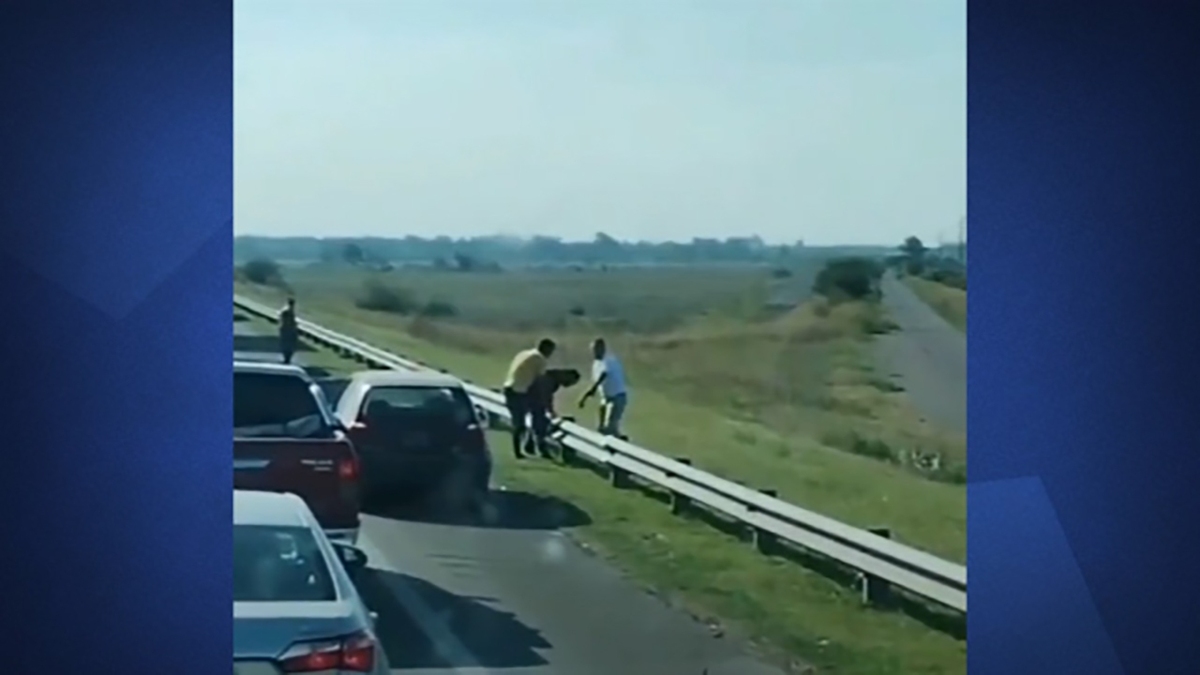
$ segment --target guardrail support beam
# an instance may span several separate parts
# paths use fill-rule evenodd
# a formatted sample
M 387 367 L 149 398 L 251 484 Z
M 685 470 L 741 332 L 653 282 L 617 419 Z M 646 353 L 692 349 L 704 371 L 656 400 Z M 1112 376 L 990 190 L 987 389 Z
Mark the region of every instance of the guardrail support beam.
M 672 515 L 681 515 L 686 512 L 691 501 L 685 496 L 675 492 L 670 493 L 670 507 Z M 692 462 L 689 458 L 681 457 L 676 457 L 675 460 L 681 464 L 688 466 L 692 466 Z
M 884 580 L 865 573 L 858 573 L 862 603 L 879 607 L 886 607 L 890 605 L 892 600 L 892 589 L 890 584 Z M 871 533 L 886 539 L 892 539 L 891 529 L 884 527 L 865 528 Z
M 609 472 L 609 480 L 612 487 L 619 489 L 623 489 L 629 487 L 630 483 L 628 472 L 610 463 L 608 466 Z
M 770 555 L 778 550 L 778 542 L 777 538 L 774 534 L 758 528 L 752 528 L 751 533 L 752 541 L 755 548 L 758 552 L 764 555 Z M 773 489 L 760 489 L 759 492 L 769 497 L 778 497 L 777 491 Z

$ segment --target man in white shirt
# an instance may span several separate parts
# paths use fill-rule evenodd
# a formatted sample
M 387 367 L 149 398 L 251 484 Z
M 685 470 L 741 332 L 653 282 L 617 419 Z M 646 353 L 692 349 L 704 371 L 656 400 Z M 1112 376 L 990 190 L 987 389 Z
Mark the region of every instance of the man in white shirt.
M 592 351 L 594 358 L 592 369 L 592 383 L 588 390 L 584 392 L 579 402 L 581 408 L 585 405 L 589 398 L 599 390 L 603 396 L 599 429 L 602 434 L 624 438 L 620 430 L 620 425 L 627 406 L 628 398 L 625 374 L 620 360 L 608 350 L 604 338 L 598 338 L 592 342 Z

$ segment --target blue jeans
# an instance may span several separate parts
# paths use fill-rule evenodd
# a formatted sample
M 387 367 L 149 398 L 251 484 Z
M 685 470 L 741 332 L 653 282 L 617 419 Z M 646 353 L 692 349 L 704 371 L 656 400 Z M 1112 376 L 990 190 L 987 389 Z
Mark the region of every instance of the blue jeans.
M 627 407 L 628 394 L 622 393 L 606 399 L 601 408 L 601 416 L 599 432 L 606 435 L 620 436 L 620 425 Z

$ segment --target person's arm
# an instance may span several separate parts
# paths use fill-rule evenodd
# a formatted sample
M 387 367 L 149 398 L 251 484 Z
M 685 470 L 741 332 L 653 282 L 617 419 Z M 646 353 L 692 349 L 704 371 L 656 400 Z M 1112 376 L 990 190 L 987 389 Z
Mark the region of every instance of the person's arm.
M 602 363 L 599 376 L 594 378 L 594 380 L 590 387 L 584 392 L 579 401 L 579 406 L 583 407 L 586 403 L 596 392 L 606 379 L 608 374 L 607 370 Z

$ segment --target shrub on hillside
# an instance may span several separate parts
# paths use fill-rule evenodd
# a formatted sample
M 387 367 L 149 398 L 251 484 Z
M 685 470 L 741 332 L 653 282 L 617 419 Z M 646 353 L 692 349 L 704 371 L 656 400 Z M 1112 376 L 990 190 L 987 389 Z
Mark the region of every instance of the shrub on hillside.
M 264 258 L 258 258 L 249 261 L 240 268 L 241 276 L 248 282 L 260 285 L 279 285 L 282 281 L 282 273 L 277 263 L 272 260 Z
M 854 257 L 833 259 L 826 263 L 816 277 L 813 287 L 814 292 L 832 301 L 873 299 L 878 296 L 878 284 L 884 270 L 883 265 L 875 260 Z
M 369 279 L 364 283 L 362 291 L 355 299 L 355 306 L 364 310 L 407 315 L 417 310 L 419 305 L 411 293 L 405 289 L 388 286 L 375 279 Z
M 955 288 L 966 291 L 967 287 L 967 280 L 965 274 L 956 270 L 932 270 L 925 276 L 930 280 Z
M 424 304 L 419 312 L 420 316 L 431 318 L 447 318 L 457 316 L 458 312 L 457 308 L 451 303 L 439 300 L 433 300 Z

